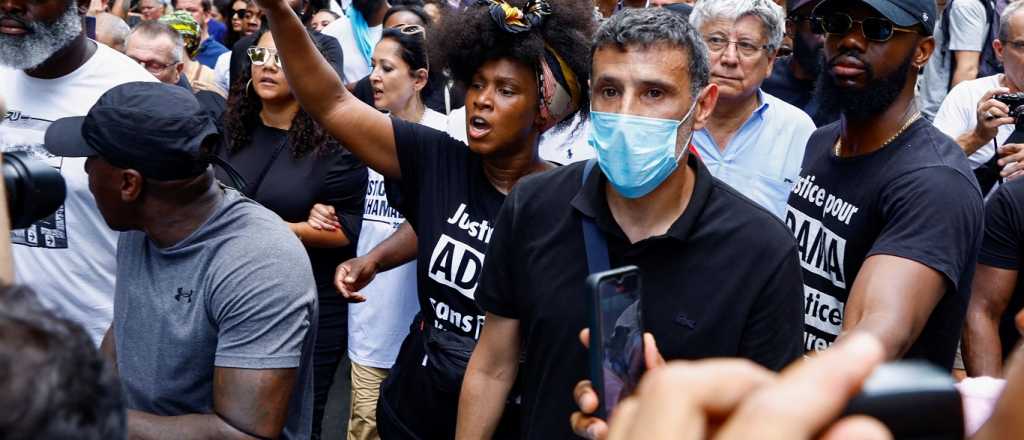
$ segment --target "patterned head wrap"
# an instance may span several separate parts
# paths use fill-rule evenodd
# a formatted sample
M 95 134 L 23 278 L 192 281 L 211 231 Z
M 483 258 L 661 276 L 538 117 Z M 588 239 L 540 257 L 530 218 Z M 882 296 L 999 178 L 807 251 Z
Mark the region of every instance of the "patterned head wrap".
M 200 46 L 201 34 L 200 26 L 189 12 L 183 11 L 176 11 L 172 13 L 162 16 L 159 21 L 168 25 L 180 33 L 185 43 L 185 50 L 190 58 L 195 58 L 199 51 Z
M 577 76 L 553 47 L 545 42 L 545 51 L 538 61 L 537 71 L 540 101 L 540 113 L 547 118 L 548 123 L 541 131 L 546 131 L 577 111 L 582 100 L 582 89 Z M 530 0 L 525 7 L 525 11 L 508 3 L 504 0 L 478 0 L 478 4 L 487 6 L 492 19 L 503 31 L 514 34 L 528 32 L 541 26 L 545 18 L 553 12 L 547 0 Z

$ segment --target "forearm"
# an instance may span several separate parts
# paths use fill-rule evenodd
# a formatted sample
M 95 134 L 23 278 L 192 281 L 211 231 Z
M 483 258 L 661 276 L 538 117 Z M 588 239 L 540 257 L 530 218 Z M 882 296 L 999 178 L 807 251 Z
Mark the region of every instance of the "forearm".
M 493 371 L 484 371 L 471 361 L 468 367 L 464 378 L 459 400 L 456 439 L 461 440 L 482 439 L 488 439 L 492 438 L 503 412 L 508 394 L 515 380 L 518 363 L 514 361 L 512 368 L 500 369 Z
M 977 78 L 978 70 L 977 66 L 972 67 L 958 68 L 953 74 L 950 88 L 954 87 L 961 82 L 973 80 Z
M 994 317 L 987 313 L 969 309 L 965 324 L 961 350 L 968 376 L 973 377 L 985 376 L 996 377 L 1001 377 L 1003 368 L 1002 357 L 1002 346 L 998 329 L 998 317 Z
M 117 360 L 115 346 L 115 340 L 113 335 L 112 326 L 110 327 L 105 334 L 101 342 L 100 349 L 101 354 L 104 358 L 111 366 L 116 374 L 118 373 L 117 366 Z
M 844 325 L 843 336 L 858 332 L 865 332 L 870 334 L 881 342 L 885 351 L 887 360 L 898 360 L 909 350 L 915 340 L 917 335 L 912 331 L 910 323 L 904 321 L 898 316 L 876 314 L 864 317 L 854 324 L 848 326 Z
M 347 246 L 352 243 L 341 228 L 331 231 L 314 229 L 305 221 L 300 223 L 288 223 L 289 228 L 291 229 L 305 246 L 315 248 L 338 248 Z
M 110 9 L 110 13 L 122 19 L 127 21 L 127 8 L 125 0 L 115 0 Z
M 208 439 L 243 440 L 260 439 L 241 432 L 230 425 L 215 415 L 192 414 L 188 415 L 168 417 L 160 416 L 133 410 L 128 410 L 127 415 L 128 440 L 175 440 L 180 439 L 201 440 Z
M 417 236 L 410 224 L 406 221 L 390 236 L 369 252 L 365 257 L 378 263 L 380 273 L 402 265 L 416 259 L 418 248 Z
M 973 154 L 983 146 L 990 142 L 993 139 L 986 139 L 980 136 L 973 130 L 959 136 L 956 140 L 957 143 L 967 156 L 969 156 Z

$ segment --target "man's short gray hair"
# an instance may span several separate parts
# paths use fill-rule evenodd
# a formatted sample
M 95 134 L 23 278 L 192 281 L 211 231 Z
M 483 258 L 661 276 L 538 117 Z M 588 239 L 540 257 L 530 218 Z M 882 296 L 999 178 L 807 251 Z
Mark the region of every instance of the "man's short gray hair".
M 690 16 L 690 23 L 699 31 L 705 23 L 719 19 L 734 22 L 746 16 L 750 16 L 760 19 L 764 27 L 764 33 L 768 40 L 769 51 L 774 51 L 780 47 L 784 37 L 785 19 L 785 12 L 780 6 L 770 0 L 707 0 L 698 2 Z
M 1008 43 L 1010 38 L 1009 33 L 1009 24 L 1013 15 L 1024 9 L 1024 1 L 1014 1 L 1007 5 L 1000 17 L 1000 25 L 998 39 L 1004 43 L 1004 45 Z
M 626 9 L 615 14 L 602 24 L 595 35 L 592 52 L 606 46 L 614 45 L 620 48 L 631 46 L 648 47 L 661 44 L 675 46 L 686 52 L 689 59 L 689 75 L 692 96 L 696 96 L 709 84 L 710 72 L 710 63 L 706 45 L 701 36 L 680 14 L 661 8 L 641 8 L 639 9 Z
M 140 35 L 153 39 L 161 37 L 167 37 L 173 42 L 172 57 L 172 63 L 179 63 L 183 61 L 184 57 L 184 40 L 180 33 L 168 25 L 158 21 L 153 20 L 149 21 L 144 21 L 135 27 L 130 34 L 128 41 Z

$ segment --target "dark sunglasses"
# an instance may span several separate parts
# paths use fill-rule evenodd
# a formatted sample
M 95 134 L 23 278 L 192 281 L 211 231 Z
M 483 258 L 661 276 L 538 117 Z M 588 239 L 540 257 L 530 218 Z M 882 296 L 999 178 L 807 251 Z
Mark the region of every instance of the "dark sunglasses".
M 252 12 L 247 9 L 234 9 L 233 12 L 232 17 L 237 17 L 241 19 L 247 19 L 251 17 L 252 16 Z
M 854 23 L 860 24 L 862 33 L 867 40 L 878 42 L 885 42 L 889 40 L 894 36 L 895 32 L 905 32 L 916 33 L 917 31 L 907 28 L 896 26 L 892 21 L 882 18 L 871 17 L 860 20 L 856 20 L 846 14 L 840 13 L 832 13 L 827 15 L 820 17 L 820 26 L 812 26 L 813 29 L 818 29 L 827 34 L 842 36 L 846 35 L 851 32 Z

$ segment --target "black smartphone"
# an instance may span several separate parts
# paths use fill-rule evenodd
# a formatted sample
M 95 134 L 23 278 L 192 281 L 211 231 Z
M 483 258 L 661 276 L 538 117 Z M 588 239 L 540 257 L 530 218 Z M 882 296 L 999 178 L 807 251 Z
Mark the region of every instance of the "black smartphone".
M 634 391 L 644 370 L 643 331 L 641 296 L 642 283 L 639 269 L 633 265 L 590 275 L 587 279 L 589 326 L 590 331 L 589 368 L 591 382 L 599 397 L 600 405 L 595 415 L 605 419 L 619 401 Z
M 918 440 L 960 440 L 965 435 L 962 399 L 949 372 L 922 361 L 901 361 L 880 365 L 866 381 L 859 394 L 850 401 L 843 415 L 868 415 L 881 421 L 897 439 Z

